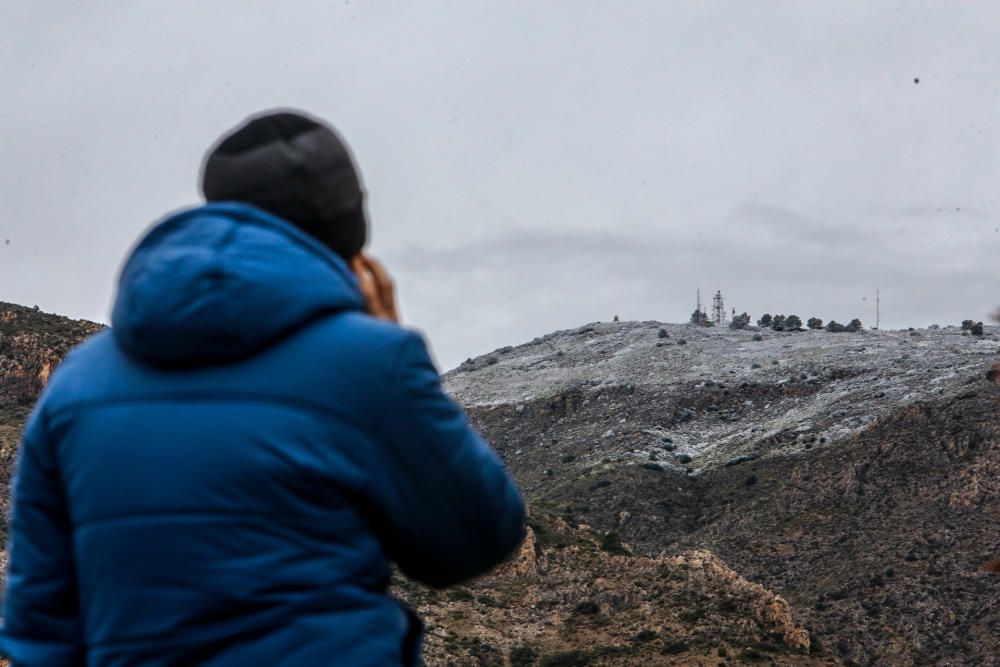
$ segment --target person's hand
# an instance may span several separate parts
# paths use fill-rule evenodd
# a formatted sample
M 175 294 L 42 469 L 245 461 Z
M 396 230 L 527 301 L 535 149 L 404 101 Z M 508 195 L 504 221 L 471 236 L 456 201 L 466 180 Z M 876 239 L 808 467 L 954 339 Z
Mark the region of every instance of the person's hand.
M 391 277 L 382 264 L 370 256 L 359 253 L 350 261 L 350 267 L 357 277 L 364 300 L 366 312 L 376 318 L 398 323 L 399 319 L 396 305 L 394 285 Z

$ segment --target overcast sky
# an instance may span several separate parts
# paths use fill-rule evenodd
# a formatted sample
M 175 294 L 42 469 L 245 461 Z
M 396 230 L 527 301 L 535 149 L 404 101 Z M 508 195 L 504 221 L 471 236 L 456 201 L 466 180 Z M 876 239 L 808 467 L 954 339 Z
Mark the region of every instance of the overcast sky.
M 405 321 L 426 331 L 444 369 L 472 356 L 558 329 L 610 318 L 685 321 L 694 308 L 695 289 L 723 291 L 729 304 L 756 317 L 766 311 L 874 323 L 874 291 L 881 289 L 884 328 L 985 319 L 1000 302 L 1000 6 L 991 2 L 453 2 L 209 2 L 3 2 L 0 8 L 0 300 L 106 322 L 120 263 L 142 230 L 165 213 L 197 202 L 197 169 L 205 148 L 249 113 L 279 106 L 299 107 L 333 122 L 352 144 L 364 174 L 373 226 L 371 250 L 395 272 Z

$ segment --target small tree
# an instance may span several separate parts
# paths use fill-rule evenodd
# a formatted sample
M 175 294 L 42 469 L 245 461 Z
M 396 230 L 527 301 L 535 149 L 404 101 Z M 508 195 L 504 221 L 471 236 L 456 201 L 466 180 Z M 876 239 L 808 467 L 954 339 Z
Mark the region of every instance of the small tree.
M 823 323 L 822 319 L 814 317 L 810 317 L 807 323 L 808 328 L 814 330 L 823 329 Z
M 970 333 L 975 336 L 982 336 L 984 332 L 983 329 L 983 322 L 975 322 L 970 329 Z
M 800 330 L 802 327 L 802 321 L 798 316 L 794 315 L 789 315 L 785 321 L 785 328 L 788 330 Z
M 786 317 L 783 315 L 774 315 L 771 321 L 771 328 L 776 331 L 783 331 L 786 327 Z
M 856 332 L 862 330 L 863 328 L 862 322 L 856 318 L 851 320 L 849 324 L 846 327 L 846 331 L 851 332 Z
M 696 309 L 692 314 L 690 321 L 690 323 L 700 326 L 710 326 L 712 323 L 705 312 Z
M 748 313 L 745 312 L 739 315 L 735 315 L 729 325 L 731 329 L 745 329 L 750 323 L 751 319 Z
M 772 323 L 772 316 L 769 314 L 764 314 L 757 322 L 758 326 L 762 327 L 762 328 L 766 327 L 770 327 Z
M 833 320 L 831 320 L 826 326 L 827 331 L 834 333 L 844 332 L 847 328 L 843 325 Z
M 971 331 L 972 327 L 975 325 L 975 321 L 970 319 L 965 319 L 967 320 L 963 320 L 961 327 L 963 331 Z

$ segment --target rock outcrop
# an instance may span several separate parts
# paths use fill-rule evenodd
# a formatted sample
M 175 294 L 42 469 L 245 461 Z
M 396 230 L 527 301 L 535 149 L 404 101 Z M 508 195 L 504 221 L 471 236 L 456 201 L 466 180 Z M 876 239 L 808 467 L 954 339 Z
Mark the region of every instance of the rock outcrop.
M 585 526 L 572 527 L 561 518 L 533 515 L 527 537 L 519 553 L 497 571 L 464 587 L 436 592 L 400 579 L 394 591 L 417 608 L 428 624 L 425 657 L 428 665 L 717 665 L 728 660 L 790 665 L 837 664 L 832 657 L 810 655 L 810 635 L 794 618 L 786 601 L 760 585 L 746 581 L 707 550 L 694 550 L 667 557 L 646 557 L 632 554 L 620 541 Z

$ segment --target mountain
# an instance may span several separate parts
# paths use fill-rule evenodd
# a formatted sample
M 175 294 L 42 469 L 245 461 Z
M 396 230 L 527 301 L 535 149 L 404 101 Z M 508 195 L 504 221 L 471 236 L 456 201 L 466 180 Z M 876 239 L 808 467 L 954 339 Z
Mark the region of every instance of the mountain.
M 761 663 L 792 665 L 997 665 L 1000 652 L 1000 576 L 995 559 L 1000 557 L 1000 388 L 992 383 L 1000 339 L 992 327 L 981 338 L 953 329 L 858 333 L 738 331 L 644 322 L 617 322 L 562 331 L 469 360 L 445 376 L 445 383 L 520 480 L 531 509 L 528 540 L 511 561 L 484 578 L 447 591 L 434 591 L 396 576 L 394 592 L 415 606 L 428 623 L 426 654 L 429 665 L 705 665 Z M 9 478 L 23 419 L 51 372 L 71 346 L 102 327 L 0 302 L 0 481 L 5 512 Z
M 37 309 L 0 302 L 0 509 L 6 517 L 9 509 L 9 482 L 24 421 L 51 373 L 69 350 L 86 337 L 101 329 L 102 325 L 83 320 L 76 320 L 41 312 Z M 6 536 L 6 524 L 1 535 Z
M 994 559 L 1000 556 L 1000 389 L 994 383 L 1000 340 L 994 327 L 979 338 L 952 327 L 910 331 L 863 331 L 858 333 L 743 331 L 643 322 L 594 324 L 551 334 L 471 360 L 446 376 L 446 384 L 518 477 L 535 512 L 543 512 L 619 536 L 639 554 L 659 558 L 693 549 L 708 550 L 742 575 L 787 598 L 792 614 L 820 640 L 827 653 L 850 665 L 1000 665 L 1000 581 Z

